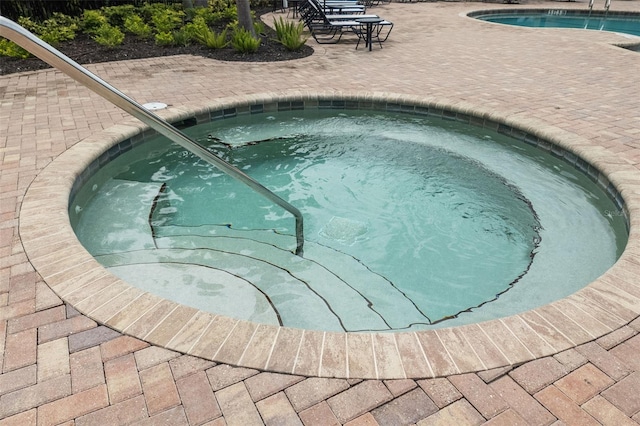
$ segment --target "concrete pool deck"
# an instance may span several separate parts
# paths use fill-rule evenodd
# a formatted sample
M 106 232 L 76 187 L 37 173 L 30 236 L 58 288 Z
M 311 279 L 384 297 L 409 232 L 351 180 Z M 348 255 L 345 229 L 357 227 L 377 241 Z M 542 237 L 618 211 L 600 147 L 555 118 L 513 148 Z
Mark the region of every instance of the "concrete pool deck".
M 53 70 L 0 76 L 0 123 L 2 146 L 0 263 L 2 373 L 0 377 L 0 424 L 341 424 L 518 424 L 551 424 L 558 420 L 565 424 L 632 423 L 640 418 L 640 320 L 639 259 L 635 230 L 639 177 L 640 103 L 640 55 L 611 45 L 630 42 L 628 38 L 613 34 L 554 29 L 542 30 L 486 24 L 461 16 L 467 11 L 508 6 L 477 3 L 419 3 L 384 5 L 374 10 L 397 25 L 383 50 L 354 50 L 351 43 L 323 46 L 310 42 L 317 52 L 309 58 L 285 63 L 228 63 L 192 57 L 174 57 L 91 65 L 91 70 L 140 102 L 160 101 L 171 104 L 166 113 L 197 108 L 217 99 L 301 96 L 312 93 L 424 100 L 470 111 L 482 111 L 526 128 L 539 129 L 567 144 L 607 173 L 626 199 L 631 211 L 632 239 L 619 265 L 590 291 L 602 297 L 599 303 L 578 304 L 579 295 L 542 315 L 520 330 L 531 330 L 544 323 L 535 333 L 515 332 L 511 325 L 481 330 L 495 346 L 474 345 L 474 336 L 458 328 L 432 335 L 444 342 L 442 370 L 432 358 L 430 373 L 411 374 L 402 355 L 387 353 L 387 364 L 383 355 L 347 364 L 369 372 L 342 378 L 308 377 L 313 375 L 339 376 L 335 370 L 320 370 L 327 362 L 305 361 L 311 367 L 284 374 L 230 365 L 172 351 L 120 333 L 84 315 L 53 292 L 69 296 L 57 286 L 91 273 L 85 252 L 67 245 L 60 196 L 73 182 L 53 173 L 79 164 L 62 163 L 75 146 L 96 149 L 88 143 L 129 132 L 136 126 L 130 117 Z M 511 7 L 586 8 L 586 3 L 547 3 Z M 639 1 L 618 1 L 611 10 L 640 11 Z M 155 322 L 140 327 L 145 336 L 158 329 Z M 401 366 L 393 375 L 385 375 L 383 365 Z M 254 337 L 256 328 L 244 331 Z

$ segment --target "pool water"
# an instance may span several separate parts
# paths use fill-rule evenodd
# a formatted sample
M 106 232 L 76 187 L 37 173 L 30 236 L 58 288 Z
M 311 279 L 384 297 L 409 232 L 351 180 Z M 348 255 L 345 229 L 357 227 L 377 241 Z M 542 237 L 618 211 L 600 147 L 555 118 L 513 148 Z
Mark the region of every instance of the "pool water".
M 553 9 L 544 11 L 535 11 L 496 12 L 473 15 L 475 18 L 491 22 L 512 25 L 530 27 L 561 28 L 587 29 L 589 30 L 608 31 L 640 36 L 640 15 L 620 14 L 612 12 L 607 14 L 599 11 L 590 14 L 586 11 L 557 10 Z
M 625 220 L 608 197 L 587 177 L 572 166 L 540 150 L 486 130 L 429 118 L 371 112 L 298 111 L 274 115 L 262 114 L 221 120 L 188 129 L 184 132 L 241 169 L 301 210 L 305 219 L 305 257 L 301 259 L 291 253 L 295 245 L 293 217 L 161 136 L 125 153 L 100 170 L 75 199 L 70 212 L 78 238 L 101 263 L 133 285 L 198 308 L 254 321 L 308 328 L 347 331 L 418 329 L 510 315 L 565 296 L 591 282 L 614 263 L 626 244 Z

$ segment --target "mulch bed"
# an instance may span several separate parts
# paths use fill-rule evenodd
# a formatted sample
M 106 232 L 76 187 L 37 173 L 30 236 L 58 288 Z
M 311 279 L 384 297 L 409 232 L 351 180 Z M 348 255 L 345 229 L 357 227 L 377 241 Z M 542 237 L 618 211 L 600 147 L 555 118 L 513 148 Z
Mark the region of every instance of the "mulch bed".
M 289 51 L 275 39 L 275 32 L 269 27 L 265 27 L 265 34 L 260 35 L 261 43 L 257 52 L 250 54 L 241 54 L 235 51 L 231 46 L 221 49 L 209 49 L 201 45 L 177 46 L 157 46 L 153 40 L 140 40 L 133 36 L 127 35 L 122 45 L 112 48 L 107 48 L 99 45 L 85 35 L 80 34 L 73 40 L 64 42 L 55 47 L 60 51 L 75 61 L 81 64 L 87 64 L 122 60 L 179 55 L 194 55 L 227 61 L 264 62 L 283 61 L 302 58 L 313 54 L 313 48 L 307 45 L 298 51 Z M 19 59 L 0 56 L 0 75 L 50 68 L 49 65 L 37 58 Z M 269 12 L 265 9 L 262 13 Z

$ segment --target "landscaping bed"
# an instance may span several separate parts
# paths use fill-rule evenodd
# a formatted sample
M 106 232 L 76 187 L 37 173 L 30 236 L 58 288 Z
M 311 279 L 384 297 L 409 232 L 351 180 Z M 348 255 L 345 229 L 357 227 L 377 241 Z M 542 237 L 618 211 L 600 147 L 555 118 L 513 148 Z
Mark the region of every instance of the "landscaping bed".
M 275 31 L 270 27 L 265 25 L 264 33 L 260 35 L 261 42 L 257 52 L 241 54 L 229 46 L 219 49 L 210 49 L 202 45 L 196 44 L 185 46 L 161 46 L 154 43 L 153 39 L 143 39 L 127 36 L 122 44 L 113 48 L 102 46 L 98 44 L 85 34 L 78 34 L 75 39 L 61 42 L 56 48 L 75 61 L 81 64 L 87 64 L 123 60 L 188 54 L 226 61 L 266 62 L 291 60 L 308 56 L 313 53 L 313 49 L 307 45 L 296 51 L 287 50 L 276 38 Z M 0 75 L 50 68 L 50 66 L 37 58 L 18 59 L 4 56 L 0 56 Z M 266 9 L 257 11 L 257 15 L 271 11 Z

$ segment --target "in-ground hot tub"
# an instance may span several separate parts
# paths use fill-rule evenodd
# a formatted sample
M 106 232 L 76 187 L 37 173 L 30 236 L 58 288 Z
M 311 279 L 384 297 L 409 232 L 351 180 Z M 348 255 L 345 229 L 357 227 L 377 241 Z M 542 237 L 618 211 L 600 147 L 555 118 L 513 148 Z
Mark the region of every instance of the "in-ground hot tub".
M 596 170 L 574 154 L 533 135 L 496 123 L 436 108 L 386 103 L 348 103 L 338 99 L 319 102 L 285 102 L 212 111 L 204 123 L 183 130 L 197 141 L 241 169 L 302 210 L 307 227 L 305 255 L 302 259 L 290 253 L 294 238 L 289 216 L 162 137 L 146 137 L 143 143 L 122 142 L 85 175 L 72 198 L 69 215 L 84 246 L 109 270 L 138 288 L 201 310 L 266 324 L 330 331 L 401 331 L 465 324 L 516 314 L 570 295 L 603 274 L 623 252 L 628 228 L 621 197 Z

